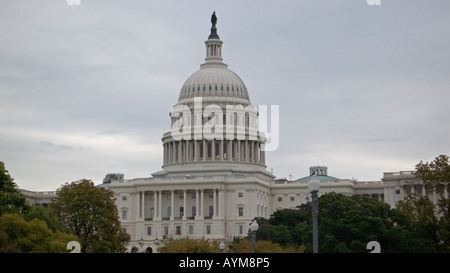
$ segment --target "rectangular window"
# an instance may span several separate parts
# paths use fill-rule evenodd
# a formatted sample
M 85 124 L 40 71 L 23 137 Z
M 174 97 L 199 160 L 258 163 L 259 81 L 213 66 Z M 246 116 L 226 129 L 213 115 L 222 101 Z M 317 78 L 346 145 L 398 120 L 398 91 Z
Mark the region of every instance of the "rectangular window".
M 206 234 L 211 234 L 211 226 L 210 225 L 206 225 Z
M 239 234 L 243 234 L 243 225 L 240 225 L 238 226 L 239 230 Z
M 192 235 L 193 233 L 193 226 L 191 225 L 188 226 L 189 235 Z
M 282 202 L 282 197 L 278 197 L 278 202 Z
M 242 198 L 243 196 L 243 192 L 239 192 L 238 195 L 238 197 Z
M 122 200 L 125 201 L 127 200 L 127 196 L 125 194 L 123 197 L 122 195 Z
M 291 196 L 290 199 L 291 202 L 294 202 L 295 200 L 294 196 Z
M 181 226 L 176 226 L 176 235 L 181 235 Z
M 164 226 L 164 235 L 168 235 L 168 228 L 169 230 L 168 226 Z
M 151 226 L 150 226 L 148 227 L 147 228 L 147 235 L 151 235 Z
M 238 210 L 238 214 L 239 216 L 243 216 L 243 212 L 244 208 L 243 207 L 239 207 Z
M 127 210 L 122 210 L 122 219 L 125 219 L 123 220 L 127 219 Z

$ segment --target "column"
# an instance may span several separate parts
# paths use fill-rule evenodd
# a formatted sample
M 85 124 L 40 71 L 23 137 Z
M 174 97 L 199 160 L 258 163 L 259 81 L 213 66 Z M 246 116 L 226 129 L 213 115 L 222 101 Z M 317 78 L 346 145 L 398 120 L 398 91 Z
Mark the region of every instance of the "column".
M 215 149 L 215 139 L 212 139 L 211 142 L 211 158 L 214 162 L 215 158 L 215 152 L 216 154 Z
M 224 157 L 223 158 L 224 152 L 224 148 L 223 150 L 224 142 L 223 140 L 220 140 L 219 153 L 220 161 L 223 161 Z
M 145 191 L 142 191 L 141 194 L 141 219 L 145 219 Z
M 167 149 L 167 164 L 170 164 L 171 162 L 171 152 L 170 143 L 166 143 Z
M 135 219 L 138 220 L 139 220 L 140 216 L 140 192 L 136 192 L 134 195 L 135 201 Z
M 241 161 L 241 151 L 240 153 L 241 147 L 240 148 L 241 144 L 241 141 L 239 140 L 237 140 L 237 149 L 236 156 L 237 160 L 236 158 L 237 161 Z
M 203 219 L 204 213 L 204 191 L 202 188 L 201 193 L 201 199 L 200 204 L 201 202 L 201 208 L 200 212 L 202 213 L 200 215 Z
M 179 145 L 177 146 L 179 146 L 178 153 L 178 162 L 181 163 L 182 161 L 182 140 L 178 141 Z
M 191 139 L 189 142 L 188 140 L 189 146 L 189 161 L 192 161 L 193 159 L 194 154 L 193 151 L 193 143 Z
M 217 192 L 216 194 L 217 189 L 213 189 L 213 210 L 214 208 L 213 213 L 213 218 L 217 216 Z
M 198 219 L 199 215 L 199 201 L 200 197 L 199 194 L 199 190 L 195 190 L 196 196 L 196 212 L 195 219 Z
M 255 153 L 255 143 L 254 141 L 250 141 L 250 161 L 252 162 L 256 162 Z
M 175 142 L 173 142 L 171 143 L 172 149 L 172 160 L 171 158 L 172 163 L 175 163 L 176 161 L 176 155 Z
M 184 142 L 184 151 L 183 149 L 184 155 L 184 161 L 187 162 L 189 161 L 189 142 L 190 141 L 186 140 Z
M 161 218 L 162 218 L 162 191 L 159 191 L 159 202 L 158 213 L 158 217 Z
M 198 141 L 196 140 L 194 140 L 194 161 L 198 161 L 199 159 L 199 148 Z
M 170 220 L 174 220 L 175 211 L 174 204 L 174 190 L 171 190 L 171 211 Z
M 186 220 L 187 208 L 187 201 L 186 190 L 184 190 L 183 193 L 183 216 L 182 220 Z
M 205 139 L 203 139 L 203 161 L 206 161 L 207 155 L 207 147 Z
M 232 159 L 232 149 L 233 145 L 232 144 L 232 140 L 230 140 L 228 141 L 227 150 L 227 158 L 230 162 Z
M 157 191 L 154 191 L 154 209 L 153 218 L 157 218 Z
M 255 158 L 254 162 L 257 163 L 259 163 L 259 143 L 256 141 L 254 141 L 254 152 Z
M 220 189 L 218 191 L 218 216 L 221 218 L 225 217 L 224 216 L 225 200 L 224 195 L 224 191 Z

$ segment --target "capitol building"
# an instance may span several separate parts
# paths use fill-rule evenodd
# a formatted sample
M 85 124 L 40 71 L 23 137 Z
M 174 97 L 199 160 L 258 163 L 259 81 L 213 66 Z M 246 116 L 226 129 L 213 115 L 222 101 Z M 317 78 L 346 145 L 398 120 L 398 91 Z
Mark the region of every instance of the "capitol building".
M 205 43 L 206 49 L 205 62 L 182 84 L 177 102 L 170 113 L 171 131 L 164 133 L 162 137 L 163 156 L 161 169 L 148 178 L 125 179 L 124 175 L 119 173 L 107 174 L 103 182 L 99 187 L 107 187 L 113 191 L 123 230 L 130 235 L 129 252 L 133 248 L 150 251 L 155 251 L 164 238 L 220 239 L 230 242 L 235 238 L 246 236 L 251 222 L 256 217 L 269 218 L 276 210 L 295 207 L 310 201 L 311 196 L 308 190 L 308 183 L 313 175 L 321 181 L 319 195 L 330 192 L 363 195 L 386 203 L 395 208 L 397 203 L 410 193 L 425 194 L 425 188 L 422 182 L 414 176 L 412 171 L 391 172 L 385 173 L 380 181 L 358 181 L 354 179 L 340 179 L 329 175 L 328 166 L 310 166 L 308 171 L 309 175 L 296 180 L 278 179 L 266 168 L 266 136 L 258 130 L 258 113 L 251 103 L 250 95 L 242 79 L 225 64 L 222 58 L 223 42 L 218 35 L 216 25 L 217 19 L 213 13 L 211 32 Z M 41 193 L 22 190 L 28 201 L 33 204 L 46 206 L 52 200 L 52 193 Z
M 251 102 L 249 93 L 242 79 L 225 64 L 222 58 L 223 42 L 218 35 L 216 26 L 217 18 L 213 13 L 211 32 L 206 42 L 206 61 L 182 85 L 177 102 L 170 113 L 172 130 L 163 134 L 162 139 L 163 155 L 161 170 L 152 174 L 151 178 L 124 179 L 124 174 L 108 174 L 105 178 L 103 186 L 110 188 L 115 194 L 117 206 L 122 227 L 131 237 L 128 248 L 136 247 L 151 251 L 155 250 L 163 238 L 221 239 L 230 242 L 233 238 L 246 236 L 250 224 L 255 217 L 269 218 L 272 213 L 279 209 L 292 208 L 311 200 L 307 185 L 311 177 L 309 176 L 295 180 L 278 179 L 267 170 L 265 149 L 266 139 L 263 133 L 257 130 L 257 112 Z M 394 207 L 398 201 L 411 192 L 424 193 L 422 183 L 410 172 L 384 173 L 383 181 L 356 181 L 352 179 L 339 179 L 328 175 L 328 168 L 324 166 L 312 166 L 309 170 L 310 176 L 315 175 L 321 182 L 320 194 L 331 192 L 364 195 L 387 203 Z

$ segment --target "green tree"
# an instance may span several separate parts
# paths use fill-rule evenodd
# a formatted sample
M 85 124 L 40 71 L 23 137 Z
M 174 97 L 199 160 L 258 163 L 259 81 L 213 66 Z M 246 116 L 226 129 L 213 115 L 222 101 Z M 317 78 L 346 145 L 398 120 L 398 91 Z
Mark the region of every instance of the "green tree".
M 4 163 L 0 161 L 0 216 L 6 213 L 25 213 L 29 209 L 29 205 L 27 205 L 25 197 L 21 193 L 17 186 L 14 182 L 14 180 L 6 169 Z
M 35 218 L 28 222 L 24 219 L 22 215 L 5 213 L 0 218 L 0 252 L 7 253 L 38 253 L 65 253 L 69 252 L 66 248 L 68 242 L 79 240 L 76 236 L 58 231 L 54 232 L 50 229 L 48 227 L 45 221 Z
M 386 204 L 370 198 L 354 195 L 350 196 L 336 193 L 328 193 L 319 197 L 319 252 L 369 252 L 366 248 L 368 242 L 377 241 L 381 244 L 382 252 L 423 252 L 423 244 L 417 239 L 418 233 L 409 229 L 410 223 L 405 215 L 398 210 L 392 209 Z M 305 203 L 295 209 L 285 209 L 274 212 L 268 220 L 258 221 L 260 228 L 257 235 L 258 239 L 271 241 L 285 247 L 291 247 L 304 245 L 306 252 L 312 252 L 312 224 L 311 203 Z
M 114 196 L 111 190 L 104 188 L 95 187 L 91 180 L 82 179 L 71 183 L 67 183 L 57 190 L 56 197 L 49 206 L 53 209 L 60 220 L 65 231 L 76 235 L 80 240 L 81 252 L 121 252 L 125 251 L 125 244 L 129 241 L 129 236 L 122 231 Z
M 40 206 L 34 206 L 36 207 L 32 207 L 25 213 L 24 218 L 26 221 L 30 221 L 35 218 L 45 221 L 48 227 L 54 232 L 59 231 L 63 231 L 63 227 L 61 222 L 58 218 L 53 210 Z
M 450 190 L 450 172 L 449 157 L 445 155 L 439 155 L 434 161 L 423 163 L 423 161 L 416 165 L 415 176 L 423 181 L 426 190 L 424 195 L 410 194 L 403 200 L 399 202 L 398 206 L 399 210 L 403 212 L 411 223 L 411 229 L 418 233 L 422 242 L 425 246 L 426 252 L 450 252 L 450 201 L 448 197 Z M 430 199 L 429 194 L 436 194 L 438 197 L 437 203 L 433 203 Z
M 409 231 L 409 224 L 406 218 L 402 213 L 395 209 L 391 209 L 389 205 L 367 197 L 355 195 L 349 196 L 342 194 L 332 193 L 328 193 L 319 197 L 319 219 L 318 223 L 319 247 L 319 252 L 369 252 L 366 248 L 368 242 L 373 241 L 377 241 L 380 243 L 382 252 L 415 252 L 420 251 L 424 248 L 417 241 L 417 234 Z M 303 240 L 306 245 L 306 251 L 312 251 L 312 227 L 311 202 L 298 207 L 306 217 L 303 232 Z

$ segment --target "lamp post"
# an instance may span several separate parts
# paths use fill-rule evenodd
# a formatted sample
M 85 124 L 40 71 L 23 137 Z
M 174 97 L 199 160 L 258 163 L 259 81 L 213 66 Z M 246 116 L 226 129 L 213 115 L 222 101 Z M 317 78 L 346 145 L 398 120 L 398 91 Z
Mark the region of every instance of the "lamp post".
M 140 245 L 141 251 L 142 253 L 143 251 L 143 249 L 144 241 L 142 237 L 142 234 L 138 244 Z
M 251 235 L 252 249 L 252 253 L 255 253 L 256 237 L 256 233 L 258 229 L 259 226 L 255 219 L 250 226 Z
M 223 241 L 221 241 L 219 245 L 219 250 L 220 248 L 221 253 L 223 253 L 225 248 L 225 245 Z
M 318 192 L 320 188 L 320 181 L 317 177 L 314 173 L 311 179 L 308 183 L 308 189 L 311 194 L 312 198 L 312 205 L 313 227 L 313 253 L 318 253 L 318 220 L 317 222 L 318 214 Z

